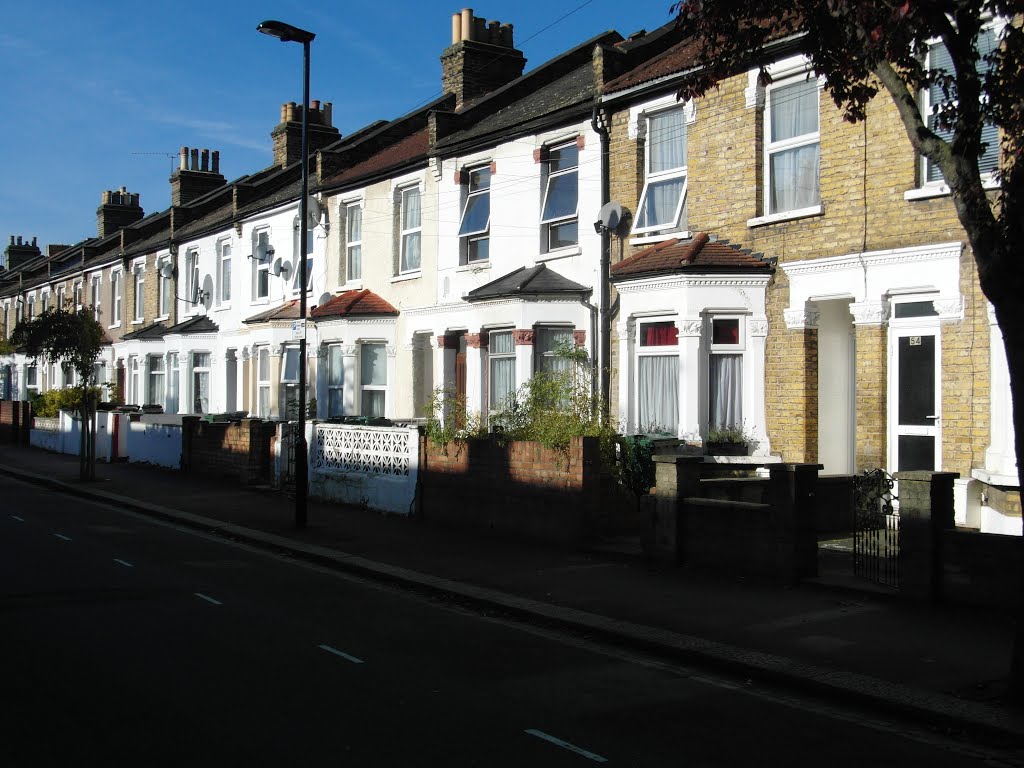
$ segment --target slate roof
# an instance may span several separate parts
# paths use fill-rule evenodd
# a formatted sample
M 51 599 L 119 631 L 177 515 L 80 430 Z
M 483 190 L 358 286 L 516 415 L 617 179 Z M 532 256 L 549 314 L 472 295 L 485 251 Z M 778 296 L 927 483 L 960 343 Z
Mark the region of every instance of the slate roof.
M 339 317 L 376 315 L 389 315 L 396 316 L 400 313 L 393 305 L 368 289 L 346 291 L 332 298 L 324 304 L 314 308 L 310 314 L 315 319 L 325 319 Z
M 219 327 L 205 315 L 197 315 L 173 326 L 166 330 L 165 335 L 191 333 L 189 334 L 216 333 L 219 331 Z
M 252 316 L 242 321 L 245 324 L 253 324 L 267 322 L 274 320 L 288 320 L 299 319 L 300 315 L 300 304 L 298 299 L 288 301 Z
M 615 281 L 637 276 L 673 272 L 724 273 L 770 273 L 774 268 L 772 262 L 764 259 L 761 254 L 751 254 L 750 249 L 742 249 L 723 240 L 712 240 L 706 232 L 699 232 L 690 240 L 670 239 L 639 252 L 611 266 L 612 280 Z
M 122 336 L 120 340 L 140 340 L 144 341 L 151 340 L 159 340 L 163 338 L 168 331 L 167 327 L 161 322 L 157 322 L 144 327 L 144 328 L 127 333 Z
M 543 263 L 530 268 L 522 267 L 485 285 L 479 287 L 467 293 L 463 298 L 469 302 L 502 297 L 566 294 L 588 294 L 592 289 L 569 280 Z
M 382 149 L 363 160 L 325 180 L 320 186 L 323 188 L 345 184 L 354 180 L 383 173 L 391 169 L 407 165 L 420 159 L 425 162 L 428 145 L 428 134 L 426 129 L 421 130 Z

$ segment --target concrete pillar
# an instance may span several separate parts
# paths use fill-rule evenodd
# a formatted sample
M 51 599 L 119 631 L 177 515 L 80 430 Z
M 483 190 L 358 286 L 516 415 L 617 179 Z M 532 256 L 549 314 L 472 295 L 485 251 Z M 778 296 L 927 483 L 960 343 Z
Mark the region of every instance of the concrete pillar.
M 943 560 L 942 545 L 943 531 L 954 528 L 954 480 L 959 477 L 959 473 L 943 472 L 909 471 L 897 473 L 899 505 L 899 574 L 901 594 L 911 599 L 941 602 L 943 598 Z
M 707 406 L 706 387 L 702 385 L 702 380 L 707 378 L 706 368 L 702 363 L 701 339 L 702 335 L 703 322 L 700 318 L 677 323 L 679 358 L 678 364 L 679 388 L 677 394 L 677 410 L 679 414 L 676 437 L 681 437 L 688 440 L 699 440 L 701 436 L 701 423 L 706 422 Z

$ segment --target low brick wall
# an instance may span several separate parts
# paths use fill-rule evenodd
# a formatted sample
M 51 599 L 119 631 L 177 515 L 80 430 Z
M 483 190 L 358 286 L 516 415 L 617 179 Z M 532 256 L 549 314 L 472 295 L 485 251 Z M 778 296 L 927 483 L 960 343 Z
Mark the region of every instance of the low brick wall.
M 244 483 L 270 482 L 270 440 L 276 428 L 276 423 L 253 419 L 244 419 L 239 422 L 221 423 L 206 422 L 197 417 L 187 417 L 182 418 L 182 471 L 234 477 Z
M 579 542 L 587 531 L 591 514 L 599 502 L 600 464 L 597 438 L 576 438 L 565 453 L 548 449 L 536 443 L 518 442 L 503 446 L 489 440 L 472 440 L 443 446 L 425 440 L 421 480 L 421 515 L 428 521 L 566 543 Z
M 1017 597 L 1020 589 L 1021 548 L 1024 544 L 1020 537 L 958 529 L 942 531 L 942 597 L 948 602 L 967 605 L 1002 608 L 1008 611 L 1016 611 L 1018 607 Z
M 709 572 L 725 570 L 731 573 L 778 578 L 793 571 L 792 556 L 794 547 L 779 538 L 786 529 L 782 521 L 777 520 L 769 504 L 713 499 L 689 498 L 684 501 L 685 512 L 681 518 L 682 560 L 687 567 Z
M 2 400 L 0 404 L 0 442 L 28 444 L 30 431 L 32 425 L 31 404 L 26 401 L 16 401 Z

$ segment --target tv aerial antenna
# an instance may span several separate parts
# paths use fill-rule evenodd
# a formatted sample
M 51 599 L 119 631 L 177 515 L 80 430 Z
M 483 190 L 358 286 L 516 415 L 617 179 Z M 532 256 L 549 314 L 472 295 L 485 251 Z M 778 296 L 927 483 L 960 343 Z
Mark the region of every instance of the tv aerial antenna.
M 138 151 L 130 153 L 135 156 L 161 156 L 169 159 L 171 174 L 175 169 L 175 162 L 179 157 L 179 153 L 172 153 L 153 151 L 149 152 Z

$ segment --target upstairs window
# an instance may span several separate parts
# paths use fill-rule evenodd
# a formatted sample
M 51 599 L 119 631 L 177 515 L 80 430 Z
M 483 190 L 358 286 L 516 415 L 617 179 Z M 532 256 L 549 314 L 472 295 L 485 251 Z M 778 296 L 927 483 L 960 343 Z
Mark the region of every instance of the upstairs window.
M 144 269 L 142 264 L 136 264 L 133 269 L 133 285 L 134 289 L 133 314 L 133 319 L 137 322 L 143 321 L 144 317 Z
M 232 249 L 230 241 L 220 241 L 217 247 L 217 300 L 219 305 L 229 304 L 231 300 Z
M 764 130 L 765 160 L 765 178 L 767 182 L 767 215 L 814 207 L 820 205 L 819 179 L 819 90 L 816 78 L 802 75 L 795 79 L 786 80 L 767 86 Z
M 345 205 L 345 228 L 346 232 L 345 255 L 345 269 L 346 281 L 357 281 L 362 279 L 361 245 L 362 241 L 362 202 L 354 202 Z
M 117 325 L 121 323 L 122 317 L 122 274 L 120 270 L 116 270 L 111 273 L 111 301 L 112 313 L 111 320 L 113 324 Z
M 292 290 L 298 293 L 301 277 L 300 266 L 302 258 L 300 253 L 301 239 L 301 233 L 305 231 L 306 291 L 310 290 L 313 277 L 313 267 L 314 231 L 309 228 L 300 227 L 299 216 L 293 220 L 293 249 L 294 257 L 292 263 L 294 267 L 294 273 L 292 277 Z
M 686 229 L 687 157 L 688 149 L 686 107 L 681 107 L 649 114 L 646 119 L 645 181 L 633 230 L 636 234 L 666 229 Z
M 66 297 L 65 288 L 61 286 L 57 288 L 56 297 L 56 307 L 58 310 L 62 310 L 66 309 L 65 305 L 66 301 Z
M 266 299 L 269 295 L 269 278 L 270 262 L 273 255 L 273 250 L 269 242 L 269 231 L 262 230 L 253 234 L 253 265 L 252 269 L 253 289 L 252 295 L 254 300 Z
M 940 125 L 940 109 L 945 104 L 955 104 L 957 99 L 955 83 L 951 85 L 948 98 L 940 83 L 934 83 L 921 93 L 922 112 L 930 129 L 947 142 L 952 140 L 953 132 Z M 982 129 L 981 140 L 986 146 L 979 160 L 979 171 L 983 174 L 990 174 L 997 169 L 999 157 L 999 138 L 998 129 L 994 124 L 986 123 Z M 951 76 L 956 74 L 945 42 L 938 40 L 928 45 L 926 66 L 931 76 L 940 73 Z M 993 52 L 999 45 L 997 29 L 990 26 L 981 30 L 976 43 L 979 56 L 977 71 L 984 76 L 989 66 L 983 57 Z M 922 156 L 922 178 L 924 184 L 940 184 L 944 181 L 940 168 Z
M 42 313 L 48 312 L 50 300 L 50 292 L 43 292 L 41 295 Z
M 82 281 L 78 281 L 73 284 L 73 301 L 75 310 L 81 310 L 83 306 L 83 298 L 84 294 Z
M 188 250 L 186 257 L 186 295 L 193 308 L 199 304 L 200 298 L 199 294 L 200 288 L 199 261 L 199 253 L 195 250 Z
M 491 168 L 487 166 L 465 172 L 465 198 L 459 227 L 460 247 L 460 265 L 489 260 L 490 187 L 491 179 Z
M 101 279 L 99 275 L 92 277 L 91 286 L 91 302 L 94 314 L 94 319 L 98 321 L 100 320 L 101 312 Z
M 400 211 L 401 232 L 400 239 L 400 273 L 418 271 L 421 267 L 421 195 L 418 187 L 411 187 L 401 190 Z
M 579 149 L 575 141 L 568 144 L 553 147 L 549 149 L 543 162 L 545 181 L 541 220 L 545 238 L 544 249 L 548 251 L 575 245 L 578 241 L 578 179 Z
M 163 272 L 165 267 L 170 263 L 169 258 L 165 257 L 157 262 L 158 300 L 158 317 L 165 317 L 169 315 L 171 296 L 171 278 L 164 276 Z

